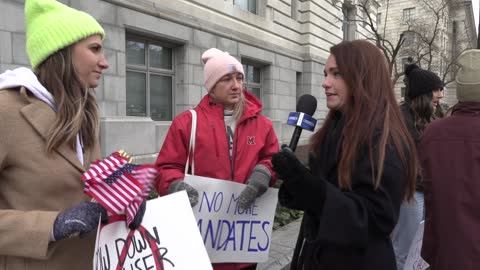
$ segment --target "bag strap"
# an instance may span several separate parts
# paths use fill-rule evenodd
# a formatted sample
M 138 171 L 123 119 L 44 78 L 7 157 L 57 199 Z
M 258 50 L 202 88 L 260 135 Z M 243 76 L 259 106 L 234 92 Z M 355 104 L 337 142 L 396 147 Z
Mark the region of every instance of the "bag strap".
M 197 119 L 197 115 L 195 110 L 190 110 L 192 117 L 191 131 L 190 142 L 189 146 L 187 159 L 185 167 L 185 173 L 184 171 L 185 176 L 188 173 L 190 157 L 191 157 L 192 161 L 191 168 L 191 175 L 194 175 L 194 151 L 195 147 L 196 129 Z

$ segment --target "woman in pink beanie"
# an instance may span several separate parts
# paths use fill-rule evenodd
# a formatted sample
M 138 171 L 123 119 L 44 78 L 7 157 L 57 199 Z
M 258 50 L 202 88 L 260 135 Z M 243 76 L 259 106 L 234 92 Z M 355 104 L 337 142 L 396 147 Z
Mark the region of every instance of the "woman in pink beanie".
M 228 180 L 246 184 L 244 189 L 239 198 L 240 206 L 245 209 L 249 208 L 256 198 L 262 195 L 275 181 L 275 177 L 271 163 L 272 154 L 279 151 L 278 140 L 270 120 L 260 114 L 262 107 L 261 101 L 243 88 L 244 72 L 242 65 L 238 60 L 230 55 L 215 48 L 211 48 L 201 56 L 204 63 L 204 84 L 208 92 L 194 109 L 197 114 L 197 129 L 194 154 L 195 166 L 195 175 Z M 156 186 L 158 192 L 163 195 L 182 190 L 186 190 L 193 207 L 198 201 L 198 192 L 183 181 L 185 166 L 187 159 L 191 128 L 192 114 L 186 111 L 177 116 L 173 121 L 157 159 L 156 164 L 160 170 Z M 213 264 L 215 270 L 240 269 L 255 269 L 256 265 L 251 263 L 241 264 L 229 263 Z

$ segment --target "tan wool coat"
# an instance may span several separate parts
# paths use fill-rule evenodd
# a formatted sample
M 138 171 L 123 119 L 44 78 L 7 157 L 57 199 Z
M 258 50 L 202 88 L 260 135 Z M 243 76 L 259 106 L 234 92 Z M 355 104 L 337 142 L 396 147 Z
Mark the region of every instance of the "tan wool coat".
M 91 151 L 84 151 L 84 167 L 77 158 L 75 151 L 64 145 L 51 154 L 46 154 L 46 139 L 48 131 L 55 119 L 55 112 L 45 103 L 32 96 L 27 96 L 27 89 L 14 89 L 0 90 L 0 270 L 15 270 L 19 269 L 40 270 L 66 270 L 79 270 L 92 269 L 95 235 L 94 231 L 82 239 L 77 237 L 50 243 L 50 237 L 54 221 L 59 212 L 72 207 L 83 201 L 90 200 L 83 192 L 83 186 L 81 175 L 93 160 L 100 158 L 100 151 L 97 140 L 96 147 Z

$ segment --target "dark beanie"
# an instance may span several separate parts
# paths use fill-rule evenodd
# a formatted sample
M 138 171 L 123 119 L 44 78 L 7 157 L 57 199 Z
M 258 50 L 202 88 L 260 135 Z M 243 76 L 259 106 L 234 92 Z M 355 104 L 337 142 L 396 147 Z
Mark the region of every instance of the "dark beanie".
M 417 97 L 431 92 L 436 89 L 443 89 L 444 85 L 440 78 L 434 73 L 430 71 L 422 69 L 415 64 L 411 64 L 406 67 L 405 72 L 407 87 L 407 93 L 409 98 L 413 99 Z

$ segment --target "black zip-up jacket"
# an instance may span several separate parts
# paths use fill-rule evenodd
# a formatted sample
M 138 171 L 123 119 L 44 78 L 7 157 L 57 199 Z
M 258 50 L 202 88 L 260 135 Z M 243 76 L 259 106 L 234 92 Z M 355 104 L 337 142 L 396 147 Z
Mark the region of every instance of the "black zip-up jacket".
M 402 197 L 402 187 L 404 176 L 403 166 L 397 153 L 392 147 L 387 147 L 382 178 L 379 186 L 376 190 L 372 177 L 370 160 L 366 146 L 359 154 L 352 175 L 352 191 L 343 190 L 338 187 L 338 165 L 342 130 L 345 123 L 338 114 L 329 127 L 326 137 L 321 145 L 321 154 L 315 158 L 311 157 L 309 163 L 312 173 L 318 180 L 324 182 L 323 188 L 310 189 L 304 194 L 295 194 L 284 185 L 280 186 L 279 197 L 280 203 L 288 207 L 305 211 L 291 266 L 291 270 L 396 270 L 396 264 L 390 235 L 397 221 Z M 309 205 L 299 204 L 298 200 L 311 201 Z
M 415 119 L 413 110 L 411 109 L 409 104 L 408 103 L 404 103 L 400 105 L 400 109 L 402 113 L 404 120 L 405 123 L 416 146 L 417 148 L 419 144 L 421 139 L 421 134 L 415 126 Z M 424 188 L 424 187 L 421 175 L 421 171 L 420 171 L 416 180 L 416 190 L 422 192 L 423 192 Z

